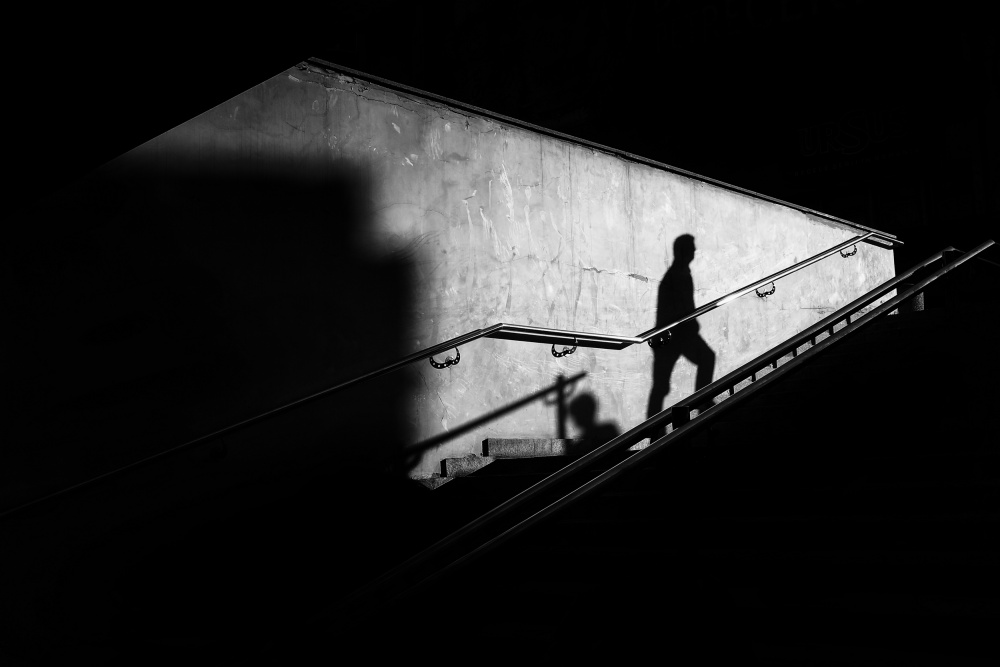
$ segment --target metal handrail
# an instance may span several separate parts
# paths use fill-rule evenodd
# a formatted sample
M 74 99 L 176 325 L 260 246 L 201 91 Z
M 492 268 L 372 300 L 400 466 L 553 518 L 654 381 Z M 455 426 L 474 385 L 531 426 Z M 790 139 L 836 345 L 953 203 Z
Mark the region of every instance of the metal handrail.
M 710 311 L 719 308 L 760 287 L 815 263 L 847 247 L 881 235 L 873 231 L 859 235 L 705 304 L 675 322 L 631 336 L 563 330 L 525 325 L 498 323 L 481 329 L 477 329 L 413 353 L 379 368 L 322 390 L 128 464 L 1 512 L 0 518 L 139 468 L 177 453 L 225 436 L 368 380 L 384 375 L 421 360 L 426 359 L 481 338 L 493 338 L 528 342 L 620 350 L 639 343 L 648 342 L 678 326 Z
M 868 232 L 841 243 L 761 279 L 755 281 L 701 306 L 682 318 L 661 327 L 653 328 L 633 336 L 578 332 L 531 326 L 500 323 L 489 328 L 489 332 L 484 331 L 482 337 L 566 345 L 571 344 L 587 347 L 621 350 L 635 344 L 649 342 L 682 324 L 723 306 L 738 298 L 774 281 L 796 272 L 845 248 L 864 241 L 875 235 L 875 232 Z M 445 349 L 456 347 L 457 338 L 437 346 Z
M 975 259 L 980 262 L 991 265 L 995 267 L 1000 268 L 1000 263 L 995 262 L 991 260 L 981 257 L 976 256 Z M 960 248 L 952 248 L 959 252 L 966 252 Z
M 994 244 L 990 239 L 912 285 L 852 322 L 851 317 L 860 309 L 877 300 L 923 269 L 941 260 L 956 248 L 947 247 L 850 303 L 784 342 L 601 446 L 580 457 L 398 565 L 353 593 L 340 603 L 340 610 L 347 617 L 364 614 L 387 601 L 380 594 L 408 573 L 414 588 L 425 586 L 440 577 L 443 572 L 478 557 L 572 502 L 587 495 L 623 472 L 641 465 L 646 458 L 687 432 L 704 424 L 704 419 L 690 419 L 690 409 L 703 405 L 750 377 L 753 388 L 758 389 L 769 384 L 837 340 L 896 308 L 900 304 L 923 290 L 929 284 Z M 672 430 L 633 455 L 440 568 L 421 574 L 412 574 L 465 539 L 495 523 L 544 493 L 551 491 L 577 473 L 592 466 L 610 454 L 634 444 L 654 429 L 671 426 Z M 704 414 L 717 416 L 741 402 L 754 392 L 744 390 L 709 408 Z M 795 352 L 800 346 L 845 320 L 847 325 L 799 355 Z M 775 364 L 790 353 L 795 357 L 757 381 L 755 372 Z M 405 593 L 396 593 L 393 600 Z
M 643 465 L 648 457 L 691 430 L 704 426 L 706 419 L 696 419 L 685 422 L 667 434 L 652 442 L 645 448 L 585 483 L 581 486 L 490 540 L 471 553 L 455 561 L 456 565 L 495 547 L 572 502 L 587 495 L 607 482 L 625 472 Z M 901 304 L 925 289 L 928 285 L 994 244 L 993 240 L 988 240 L 950 263 L 946 264 L 921 280 L 876 307 L 857 320 L 815 345 L 805 352 L 753 385 L 756 390 L 773 382 L 835 342 L 897 308 Z M 877 294 L 870 299 L 859 299 L 825 319 L 827 328 L 852 314 L 850 308 L 866 301 L 870 303 L 893 288 L 884 285 L 868 294 Z M 755 391 L 739 392 L 706 412 L 705 417 L 716 417 L 744 400 Z M 732 374 L 720 381 L 702 389 L 700 398 L 693 394 L 684 401 L 684 407 L 718 394 L 719 385 L 730 382 Z M 943 258 L 944 254 L 953 248 L 946 248 L 908 272 L 910 277 L 917 271 Z M 778 358 L 773 350 L 757 359 Z M 794 338 L 801 344 L 807 338 L 804 332 Z M 787 344 L 779 347 L 786 350 L 791 346 Z M 714 392 L 708 388 L 715 386 Z M 675 404 L 671 410 L 681 405 Z M 528 494 L 529 489 L 520 495 Z
M 647 342 L 682 324 L 723 306 L 767 284 L 796 272 L 845 248 L 864 241 L 877 234 L 869 232 L 843 242 L 761 279 L 755 281 L 701 306 L 687 315 L 666 325 L 648 330 L 633 336 L 575 331 L 516 324 L 500 323 L 451 339 L 433 347 L 415 353 L 391 365 L 327 390 L 332 391 L 371 377 L 385 373 L 422 358 L 426 358 L 482 337 L 549 344 L 574 345 L 597 348 L 620 350 L 635 344 Z
M 723 306 L 737 298 L 821 260 L 847 247 L 863 241 L 874 235 L 874 232 L 870 232 L 832 247 L 824 251 L 744 287 L 702 306 L 686 316 L 677 321 L 660 328 L 647 331 L 640 335 L 644 342 L 716 308 Z

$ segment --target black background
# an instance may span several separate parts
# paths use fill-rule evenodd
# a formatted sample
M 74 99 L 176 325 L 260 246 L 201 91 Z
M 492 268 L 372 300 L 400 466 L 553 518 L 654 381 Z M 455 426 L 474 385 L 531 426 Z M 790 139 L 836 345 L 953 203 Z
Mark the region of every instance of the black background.
M 1000 214 L 997 61 L 993 21 L 988 12 L 949 2 L 890 6 L 858 2 L 721 2 L 609 4 L 426 3 L 238 6 L 217 14 L 159 5 L 115 9 L 43 7 L 9 20 L 5 109 L 8 224 L 27 233 L 7 234 L 5 270 L 87 264 L 86 258 L 70 262 L 80 249 L 50 246 L 49 239 L 73 238 L 73 201 L 63 217 L 34 214 L 57 191 L 109 160 L 312 56 L 897 234 L 906 244 L 896 254 L 898 270 L 949 244 L 965 249 L 995 235 Z M 312 531 L 329 505 L 344 506 L 355 486 L 373 488 L 368 477 L 342 475 L 307 488 L 291 525 L 279 505 L 262 528 L 260 516 L 196 544 L 203 550 L 228 542 L 222 558 L 256 550 L 263 529 L 273 549 L 293 545 L 293 535 L 319 540 L 323 531 Z M 265 550 L 220 575 L 213 567 L 203 568 L 196 548 L 180 568 L 174 551 L 157 551 L 172 535 L 153 521 L 148 528 L 151 558 L 128 566 L 153 572 L 165 562 L 175 577 L 156 580 L 153 592 L 137 587 L 130 595 L 157 603 L 157 594 L 191 575 L 179 596 L 207 582 L 232 586 L 234 608 L 258 591 L 243 586 L 272 554 Z M 32 334 L 15 307 L 12 327 L 21 331 L 21 344 L 12 345 L 8 356 L 75 358 L 82 343 L 59 343 L 61 313 L 32 326 L 53 325 L 54 352 Z M 63 594 L 78 606 L 45 600 L 51 613 L 103 618 L 86 591 L 104 585 L 84 564 Z M 214 330 L 193 341 L 192 367 L 229 344 Z M 287 566 L 305 581 L 328 555 L 318 546 L 307 551 L 317 561 Z M 102 565 L 108 580 L 130 553 L 111 540 L 102 552 L 117 555 Z M 126 386 L 108 400 L 104 419 L 129 425 L 117 407 L 132 390 Z M 24 361 L 18 371 L 41 386 L 57 383 Z M 956 414 L 960 393 L 948 392 L 953 403 L 929 408 L 935 415 Z M 100 451 L 88 463 L 96 474 L 112 467 Z M 42 280 L 24 300 L 37 310 L 48 308 L 29 296 L 46 293 Z M 32 417 L 31 393 L 10 403 Z M 944 350 L 945 367 L 958 367 L 957 347 Z M 72 282 L 74 273 L 52 271 L 51 282 Z M 193 622 L 215 622 L 213 608 L 207 606 Z M 249 604 L 230 624 L 240 624 L 257 609 Z M 353 180 L 341 181 L 344 200 L 351 200 Z M 171 406 L 154 393 L 149 402 L 158 410 Z M 39 454 L 36 468 L 48 472 L 52 462 Z M 37 598 L 27 583 L 16 599 Z M 288 327 L 286 346 L 292 350 L 296 327 Z M 53 476 L 42 481 L 59 489 L 66 483 Z M 201 397 L 192 396 L 192 411 L 201 410 Z M 225 393 L 206 382 L 204 392 Z M 16 617 L 32 618 L 14 604 Z M 156 626 L 137 615 L 136 625 Z M 105 434 L 99 419 L 91 432 Z M 161 394 L 176 394 L 168 382 Z
M 309 57 L 316 57 L 691 171 L 898 235 L 907 245 L 897 255 L 897 269 L 949 244 L 963 248 L 995 235 L 998 208 L 997 52 L 988 11 L 954 3 L 882 5 L 860 2 L 713 2 L 597 5 L 490 3 L 385 4 L 332 8 L 273 8 L 262 12 L 145 10 L 140 18 L 75 10 L 37 17 L 17 28 L 32 45 L 11 60 L 7 129 L 14 180 L 10 197 L 19 209 L 116 156 Z

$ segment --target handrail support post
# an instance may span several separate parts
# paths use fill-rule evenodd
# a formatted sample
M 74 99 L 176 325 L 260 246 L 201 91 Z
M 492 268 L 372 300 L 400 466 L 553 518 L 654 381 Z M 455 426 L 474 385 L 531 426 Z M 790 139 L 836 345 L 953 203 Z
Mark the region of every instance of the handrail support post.
M 914 295 L 909 299 L 899 304 L 898 312 L 917 312 L 925 310 L 925 296 L 923 290 Z M 900 283 L 898 286 L 898 291 L 906 291 L 918 282 L 911 277 L 909 280 Z
M 691 407 L 688 405 L 676 404 L 671 407 L 671 417 L 674 431 L 690 421 L 691 415 Z

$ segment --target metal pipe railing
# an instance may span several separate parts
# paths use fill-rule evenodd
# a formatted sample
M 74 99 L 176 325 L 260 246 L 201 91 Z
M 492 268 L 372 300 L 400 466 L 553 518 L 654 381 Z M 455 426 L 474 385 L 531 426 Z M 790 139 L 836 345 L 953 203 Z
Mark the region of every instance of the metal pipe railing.
M 691 313 L 677 321 L 656 329 L 653 329 L 638 335 L 644 343 L 686 322 L 717 308 L 724 306 L 737 298 L 819 261 L 847 247 L 863 241 L 874 235 L 874 232 L 869 232 L 830 248 L 824 251 L 732 292 L 698 308 Z
M 661 327 L 650 329 L 634 336 L 575 331 L 523 325 L 500 323 L 481 330 L 455 338 L 407 357 L 407 363 L 436 353 L 427 353 L 432 349 L 439 351 L 455 348 L 462 342 L 468 342 L 480 337 L 484 337 L 550 344 L 572 345 L 619 350 L 635 344 L 647 342 L 682 324 L 723 306 L 742 296 L 798 271 L 848 247 L 864 241 L 875 235 L 875 232 L 868 232 L 845 241 L 761 279 L 755 281 L 701 306 L 684 317 Z M 393 368 L 402 364 L 398 361 Z
M 503 324 L 493 325 L 500 328 L 492 332 L 484 334 L 484 337 L 534 342 L 614 349 L 623 349 L 632 345 L 651 341 L 682 324 L 723 306 L 748 293 L 800 270 L 848 247 L 864 241 L 876 234 L 869 232 L 843 242 L 761 279 L 755 281 L 701 306 L 682 318 L 661 327 L 650 329 L 634 336 L 579 332 L 522 325 Z
M 703 427 L 704 419 L 688 419 L 690 408 L 709 401 L 763 367 L 769 365 L 840 321 L 847 320 L 860 309 L 880 299 L 919 271 L 945 258 L 954 248 L 948 247 L 871 291 L 739 368 L 572 462 L 438 541 L 348 596 L 340 604 L 340 612 L 345 617 L 363 616 L 388 601 L 404 595 L 406 591 L 386 594 L 393 584 L 409 574 L 411 590 L 426 586 L 444 573 L 486 553 L 566 506 L 590 494 L 624 472 L 644 465 L 646 459 L 692 429 Z M 590 468 L 602 458 L 643 438 L 653 429 L 661 428 L 674 421 L 673 412 L 678 408 L 684 413 L 682 423 L 674 424 L 673 430 L 609 469 L 452 560 L 436 568 L 431 563 L 465 541 L 564 483 L 580 471 Z M 874 308 L 821 342 L 748 387 L 707 411 L 705 415 L 719 416 L 831 344 L 891 311 L 924 289 L 932 282 L 976 256 L 995 242 L 989 240 L 940 268 Z
M 673 328 L 708 312 L 721 307 L 762 286 L 796 272 L 849 246 L 877 236 L 876 232 L 868 232 L 852 238 L 706 304 L 680 319 L 667 325 L 632 336 L 562 330 L 535 326 L 500 323 L 474 330 L 427 348 L 420 350 L 374 370 L 165 450 L 0 513 L 1 517 L 139 468 L 177 453 L 225 436 L 371 379 L 384 375 L 421 360 L 427 359 L 477 339 L 487 337 L 553 345 L 553 354 L 560 357 L 567 352 L 556 353 L 555 344 L 619 350 L 644 342 L 649 342 Z M 457 363 L 457 359 L 451 359 L 437 367 L 441 368 Z

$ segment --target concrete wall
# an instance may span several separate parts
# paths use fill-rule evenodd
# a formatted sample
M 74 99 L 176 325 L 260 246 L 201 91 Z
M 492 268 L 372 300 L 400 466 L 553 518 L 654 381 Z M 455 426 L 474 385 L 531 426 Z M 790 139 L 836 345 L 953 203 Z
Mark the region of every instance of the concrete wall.
M 42 322 L 38 298 L 79 312 L 58 322 L 64 340 L 77 341 L 54 360 L 39 352 L 21 381 L 51 405 L 75 405 L 103 387 L 118 387 L 102 405 L 104 427 L 128 404 L 137 412 L 134 425 L 159 444 L 214 428 L 476 328 L 502 322 L 632 335 L 655 324 L 658 284 L 671 263 L 674 238 L 691 233 L 699 250 L 691 267 L 698 305 L 851 237 L 857 231 L 792 209 L 346 76 L 294 68 L 177 127 L 110 164 L 47 219 L 76 215 L 88 260 L 75 250 L 33 257 L 35 263 L 85 266 L 91 289 L 69 274 L 27 285 L 26 317 Z M 600 421 L 614 421 L 622 431 L 645 418 L 653 355 L 646 345 L 618 352 L 586 349 L 557 360 L 542 345 L 485 339 L 463 346 L 461 364 L 439 372 L 425 362 L 307 411 L 311 430 L 333 460 L 366 459 L 357 451 L 401 450 L 410 476 L 432 475 L 443 458 L 478 451 L 484 437 L 578 435 L 576 424 L 559 422 L 552 394 L 524 401 L 565 376 L 581 375 L 572 392 L 595 396 Z M 893 275 L 891 251 L 864 244 L 850 260 L 834 256 L 779 282 L 772 298 L 745 297 L 701 319 L 701 334 L 716 354 L 718 377 Z M 693 365 L 680 359 L 667 403 L 694 390 Z M 161 387 L 136 407 L 129 384 Z M 126 337 L 117 323 L 123 310 L 142 316 Z M 31 415 L 40 424 L 73 410 L 94 410 L 62 407 Z M 121 437 L 120 457 L 136 454 L 135 438 Z M 39 364 L 61 382 L 43 383 L 34 378 Z
M 698 305 L 820 251 L 857 233 L 805 214 L 641 164 L 342 77 L 294 73 L 278 85 L 309 99 L 307 121 L 315 142 L 326 145 L 334 155 L 368 161 L 377 177 L 373 205 L 377 214 L 367 242 L 380 253 L 414 253 L 416 260 L 416 315 L 408 347 L 417 349 L 489 324 L 504 322 L 633 335 L 655 323 L 657 287 L 672 259 L 673 240 L 682 233 L 695 235 L 698 251 L 692 269 Z M 590 392 L 597 398 L 599 419 L 615 421 L 623 431 L 644 418 L 651 381 L 651 351 L 644 345 L 620 351 L 584 350 L 557 360 L 542 345 L 482 339 L 463 348 L 461 365 L 440 372 L 419 364 L 421 390 L 412 395 L 412 442 L 419 442 L 477 419 L 551 383 L 560 375 L 586 374 L 575 392 Z M 702 318 L 702 336 L 716 352 L 718 377 L 894 275 L 891 252 L 864 244 L 850 260 L 835 256 L 781 281 L 775 294 L 766 300 L 750 295 Z M 556 406 L 539 400 L 427 452 L 414 472 L 431 474 L 440 458 L 475 451 L 484 437 L 557 435 Z M 694 367 L 683 358 L 674 372 L 670 402 L 694 391 Z M 575 424 L 567 424 L 567 435 L 578 435 Z

